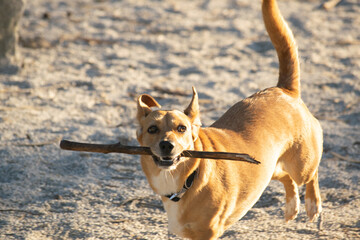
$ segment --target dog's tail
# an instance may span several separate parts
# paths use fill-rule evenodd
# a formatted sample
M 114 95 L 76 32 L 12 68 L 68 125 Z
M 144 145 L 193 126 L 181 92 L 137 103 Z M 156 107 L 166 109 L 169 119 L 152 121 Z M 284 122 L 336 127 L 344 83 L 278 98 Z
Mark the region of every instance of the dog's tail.
M 287 24 L 283 18 L 277 5 L 276 0 L 262 0 L 262 10 L 263 18 L 265 25 L 266 29 L 273 44 L 277 52 L 278 57 L 279 61 L 279 77 L 278 81 L 277 86 L 286 90 L 287 92 L 296 97 L 300 96 L 300 70 L 297 47 L 294 37 L 290 29 Z

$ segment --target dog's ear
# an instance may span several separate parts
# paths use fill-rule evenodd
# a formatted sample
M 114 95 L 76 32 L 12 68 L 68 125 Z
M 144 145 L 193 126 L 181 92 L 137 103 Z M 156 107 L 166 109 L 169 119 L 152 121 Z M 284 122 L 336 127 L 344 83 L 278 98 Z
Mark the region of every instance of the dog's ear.
M 184 111 L 184 112 L 190 119 L 192 123 L 192 132 L 194 140 L 194 141 L 197 139 L 198 135 L 199 128 L 200 128 L 202 124 L 201 125 L 199 106 L 198 99 L 198 95 L 196 90 L 195 87 L 192 88 L 193 92 L 193 96 L 191 101 L 189 105 Z
M 137 119 L 140 123 L 143 118 L 144 118 L 152 111 L 151 108 L 152 107 L 156 107 L 160 108 L 161 106 L 154 98 L 149 95 L 145 94 L 144 94 L 140 96 L 139 97 L 137 103 Z

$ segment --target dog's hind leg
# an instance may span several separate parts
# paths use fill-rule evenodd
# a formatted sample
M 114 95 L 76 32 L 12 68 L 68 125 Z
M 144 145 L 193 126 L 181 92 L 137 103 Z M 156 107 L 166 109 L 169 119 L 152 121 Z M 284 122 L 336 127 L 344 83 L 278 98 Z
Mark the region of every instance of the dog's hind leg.
M 318 171 L 317 169 L 312 179 L 307 183 L 306 184 L 305 205 L 307 214 L 310 220 L 310 221 L 314 221 L 320 214 L 322 209 L 321 203 L 321 199 L 319 187 L 318 178 Z

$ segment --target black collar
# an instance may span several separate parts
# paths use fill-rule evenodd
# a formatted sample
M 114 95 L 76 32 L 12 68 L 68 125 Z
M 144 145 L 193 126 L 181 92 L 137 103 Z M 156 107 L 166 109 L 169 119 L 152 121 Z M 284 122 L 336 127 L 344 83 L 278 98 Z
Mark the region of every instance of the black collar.
M 171 200 L 175 202 L 178 202 L 185 193 L 192 185 L 196 175 L 197 175 L 198 171 L 198 169 L 196 169 L 186 180 L 184 184 L 182 189 L 179 192 L 170 194 L 168 195 L 164 195 L 167 197 Z

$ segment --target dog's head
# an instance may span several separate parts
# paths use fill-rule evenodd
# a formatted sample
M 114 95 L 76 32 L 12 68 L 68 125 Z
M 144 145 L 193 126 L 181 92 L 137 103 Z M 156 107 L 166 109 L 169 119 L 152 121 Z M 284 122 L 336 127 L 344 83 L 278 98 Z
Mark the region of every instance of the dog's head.
M 174 169 L 181 160 L 181 153 L 185 150 L 193 149 L 194 143 L 198 136 L 198 132 L 201 125 L 199 112 L 198 97 L 196 90 L 193 87 L 193 97 L 188 107 L 183 112 L 176 110 L 171 110 L 167 111 L 163 110 L 153 110 L 152 107 L 160 108 L 161 106 L 157 103 L 155 99 L 150 96 L 145 94 L 140 96 L 137 103 L 137 119 L 139 124 L 139 128 L 137 132 L 137 139 L 142 146 L 150 147 L 153 154 L 154 161 L 158 167 L 165 169 Z

